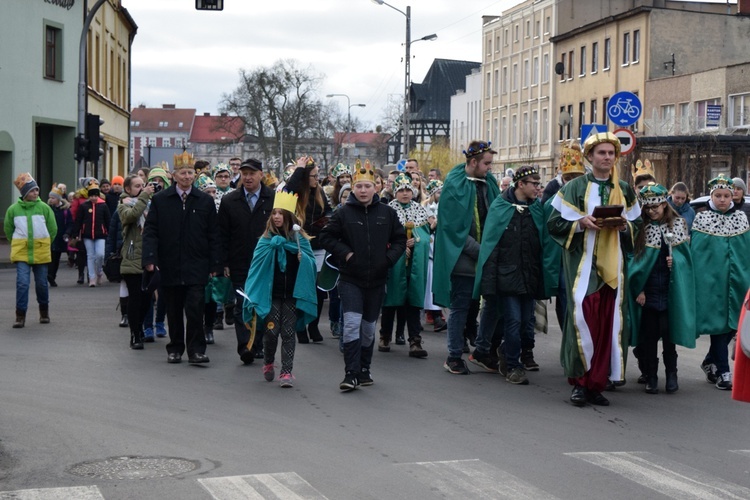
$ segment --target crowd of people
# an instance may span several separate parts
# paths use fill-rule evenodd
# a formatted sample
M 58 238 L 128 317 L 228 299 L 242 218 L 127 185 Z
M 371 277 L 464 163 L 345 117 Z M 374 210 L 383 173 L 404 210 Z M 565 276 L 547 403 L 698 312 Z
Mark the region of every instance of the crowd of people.
M 427 358 L 422 338 L 423 322 L 446 334 L 448 353 L 443 367 L 451 374 L 470 374 L 464 355 L 479 370 L 500 374 L 513 385 L 529 385 L 529 373 L 541 369 L 534 357 L 536 329 L 546 324 L 546 303 L 555 297 L 555 312 L 562 331 L 560 358 L 574 405 L 610 405 L 603 393 L 624 384 L 628 351 L 632 346 L 644 392 L 656 395 L 660 391 L 658 344 L 661 340 L 665 393 L 678 392 L 677 346 L 695 349 L 697 336 L 710 335 L 710 348 L 701 366 L 707 380 L 722 390 L 733 389 L 729 350 L 738 328 L 743 296 L 750 285 L 750 271 L 741 258 L 750 252 L 750 227 L 743 180 L 720 175 L 708 182 L 709 200 L 695 213 L 687 186 L 680 181 L 669 189 L 658 183 L 650 161 L 634 163 L 631 185 L 619 176 L 620 141 L 612 133 L 594 133 L 582 145 L 568 141 L 562 145 L 558 175 L 544 187 L 538 168 L 527 164 L 498 179 L 491 173 L 495 152 L 489 142 L 473 141 L 463 153 L 466 160 L 444 175 L 438 168 L 423 174 L 416 159 L 409 159 L 402 170 L 382 171 L 358 160 L 354 165 L 335 164 L 324 177 L 313 157 L 304 156 L 286 166 L 280 181 L 257 160 L 234 158 L 213 166 L 186 153 L 175 155 L 172 169 L 165 163 L 111 180 L 83 177 L 72 194 L 64 184 L 53 184 L 46 203 L 39 199 L 39 187 L 28 172 L 14 180 L 21 196 L 6 212 L 5 231 L 17 269 L 16 329 L 25 327 L 32 271 L 41 323 L 49 323 L 49 287 L 56 287 L 62 253 L 78 271 L 78 283 L 98 288 L 105 277 L 119 284 L 120 326 L 130 330 L 129 348 L 139 350 L 157 337 L 167 337 L 167 363 L 209 364 L 206 346 L 214 343 L 214 330 L 234 327 L 240 361 L 246 365 L 262 359 L 263 378 L 293 388 L 295 345 L 324 341 L 319 324 L 326 299 L 331 336 L 337 339 L 344 359 L 344 378 L 338 387 L 345 392 L 374 383 L 371 370 L 375 348 L 385 354 L 406 343 L 409 358 Z M 277 376 L 276 353 L 280 346 L 281 366 Z M 738 347 L 738 364 L 748 360 Z

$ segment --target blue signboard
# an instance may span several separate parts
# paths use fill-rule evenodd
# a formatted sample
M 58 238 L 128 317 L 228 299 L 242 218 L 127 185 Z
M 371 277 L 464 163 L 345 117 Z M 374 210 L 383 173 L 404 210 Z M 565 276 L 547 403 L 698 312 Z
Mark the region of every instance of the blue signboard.
M 706 127 L 715 127 L 719 126 L 721 115 L 721 105 L 706 105 Z
M 608 118 L 620 127 L 632 125 L 637 122 L 642 112 L 642 106 L 638 96 L 630 92 L 622 91 L 613 95 L 608 102 L 607 111 Z
M 588 137 L 593 134 L 602 133 L 607 133 L 607 126 L 604 124 L 583 124 L 581 127 L 581 133 L 580 137 L 581 143 L 585 142 Z
M 407 161 L 407 159 L 401 159 L 397 164 L 396 169 L 401 172 L 402 172 L 405 170 L 405 166 Z

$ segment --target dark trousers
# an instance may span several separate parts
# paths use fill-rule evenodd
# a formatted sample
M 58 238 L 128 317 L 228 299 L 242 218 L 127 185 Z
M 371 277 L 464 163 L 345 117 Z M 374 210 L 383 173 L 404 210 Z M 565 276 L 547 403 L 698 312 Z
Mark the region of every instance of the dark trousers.
M 62 252 L 56 251 L 51 251 L 51 261 L 48 267 L 48 280 L 56 280 L 58 270 Z
M 217 311 L 217 303 L 213 300 L 205 302 L 204 313 L 204 327 L 205 331 L 213 331 L 213 325 L 216 319 Z
M 384 306 L 382 309 L 380 336 L 390 342 L 392 337 L 394 319 L 398 311 L 402 312 L 405 317 L 408 333 L 408 338 L 411 339 L 420 335 L 421 331 L 420 313 L 421 309 L 417 307 L 408 304 L 401 306 Z
M 644 367 L 644 373 L 648 376 L 657 376 L 658 370 L 658 340 L 662 340 L 663 351 L 662 354 L 666 373 L 677 372 L 677 356 L 675 344 L 669 340 L 669 326 L 668 311 L 658 311 L 652 308 L 644 307 L 642 313 L 640 336 L 638 344 L 639 350 L 639 361 L 642 360 Z
M 334 287 L 333 289 L 328 292 L 329 300 L 329 321 L 334 322 L 339 322 L 341 313 L 341 303 L 340 298 L 338 292 L 338 287 Z
M 166 307 L 170 341 L 166 347 L 168 353 L 176 353 L 181 355 L 187 350 L 188 357 L 197 353 L 205 354 L 206 346 L 202 324 L 205 294 L 205 285 L 184 285 L 180 286 L 163 286 Z M 187 320 L 186 326 L 183 318 L 183 313 Z
M 256 322 L 256 334 L 253 345 L 248 345 L 250 340 L 250 332 L 245 323 L 243 317 L 243 305 L 245 298 L 235 292 L 236 302 L 232 312 L 235 320 L 234 325 L 237 342 L 237 351 L 240 355 L 248 349 L 254 352 L 259 352 L 263 349 L 263 344 L 262 340 L 265 328 L 261 317 Z M 244 279 L 242 282 L 232 282 L 233 290 L 244 290 Z
M 385 285 L 372 288 L 362 288 L 350 283 L 342 281 L 338 284 L 343 314 L 343 322 L 342 335 L 344 347 L 345 369 L 347 373 L 359 374 L 363 370 L 369 370 L 372 358 L 375 337 L 376 325 L 384 296 Z
M 137 341 L 142 341 L 143 337 L 143 321 L 147 309 L 148 309 L 150 297 L 146 292 L 142 290 L 142 274 L 123 274 L 122 276 L 128 291 L 128 322 L 131 333 L 131 339 Z
M 728 347 L 736 332 L 730 332 L 724 334 L 714 335 L 710 335 L 710 347 L 704 363 L 711 362 L 715 364 L 717 369 L 717 374 L 729 373 Z

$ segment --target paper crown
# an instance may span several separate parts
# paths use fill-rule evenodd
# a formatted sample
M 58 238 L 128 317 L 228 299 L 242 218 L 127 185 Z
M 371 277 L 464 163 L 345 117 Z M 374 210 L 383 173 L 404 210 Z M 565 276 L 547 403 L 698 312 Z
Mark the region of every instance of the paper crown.
M 442 190 L 443 186 L 443 181 L 438 179 L 434 179 L 429 181 L 425 188 L 428 195 L 432 195 Z
M 64 185 L 64 184 L 60 184 L 54 183 L 49 193 L 49 197 L 54 197 L 60 200 L 65 196 L 65 191 L 61 188 L 65 186 Z
M 562 175 L 578 173 L 585 174 L 585 168 L 583 162 L 581 147 L 577 141 L 571 140 L 562 143 L 562 147 L 559 166 Z
M 265 173 L 262 180 L 264 184 L 265 185 L 269 187 L 275 186 L 279 183 L 278 179 L 272 171 L 268 171 L 270 172 Z
M 174 170 L 178 170 L 184 168 L 193 168 L 194 164 L 194 160 L 193 155 L 187 152 L 188 151 L 183 151 L 183 153 L 174 155 Z
M 152 166 L 151 168 L 160 168 L 164 170 L 164 171 L 168 171 L 170 170 L 168 162 L 164 161 L 162 161 Z
M 338 163 L 331 171 L 331 175 L 336 179 L 340 176 L 345 175 L 352 175 L 351 169 L 346 165 L 342 163 Z
M 367 181 L 375 183 L 375 176 L 369 160 L 366 160 L 364 166 L 362 165 L 360 160 L 358 158 L 355 163 L 354 173 L 353 171 L 352 185 L 358 182 Z
M 719 174 L 718 176 L 712 179 L 708 183 L 708 187 L 711 193 L 717 189 L 727 189 L 732 190 L 734 186 L 733 180 L 724 176 L 724 174 Z
M 298 197 L 296 194 L 285 191 L 279 191 L 275 193 L 273 209 L 277 209 L 277 208 L 285 210 L 295 215 L 297 205 Z
M 587 157 L 593 148 L 598 145 L 605 142 L 613 144 L 615 151 L 615 160 L 619 159 L 621 151 L 621 144 L 617 136 L 610 132 L 597 132 L 599 133 L 592 134 L 585 140 L 583 148 L 584 157 Z
M 15 186 L 18 188 L 21 195 L 21 198 L 25 198 L 26 196 L 31 190 L 36 189 L 38 190 L 38 186 L 31 174 L 27 172 L 28 173 L 22 173 L 18 175 L 14 182 Z
M 526 177 L 535 175 L 539 176 L 539 171 L 537 167 L 533 166 L 523 166 L 518 168 L 514 174 L 512 179 L 514 183 L 524 179 Z
M 667 201 L 668 192 L 665 187 L 657 183 L 650 182 L 639 191 L 640 198 L 643 205 L 657 205 Z
M 201 191 L 205 191 L 208 189 L 216 189 L 216 185 L 209 175 L 200 175 L 197 180 L 197 186 Z
M 393 181 L 393 191 L 396 192 L 401 191 L 399 190 L 410 189 L 413 193 L 414 189 L 412 183 L 412 179 L 403 173 L 399 173 Z
M 640 160 L 637 161 L 634 166 L 631 167 L 631 171 L 633 180 L 641 176 L 650 176 L 655 179 L 655 172 L 650 160 L 647 159 L 643 162 Z
M 491 141 L 483 142 L 476 142 L 476 145 L 471 145 L 468 149 L 463 151 L 463 153 L 467 159 L 479 155 L 489 152 L 494 154 L 497 152 L 491 149 Z

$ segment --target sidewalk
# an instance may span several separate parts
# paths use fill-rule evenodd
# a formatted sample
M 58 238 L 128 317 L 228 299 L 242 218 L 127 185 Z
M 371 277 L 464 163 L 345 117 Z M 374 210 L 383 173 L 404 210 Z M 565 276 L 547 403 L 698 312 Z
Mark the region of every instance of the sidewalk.
M 0 268 L 8 268 L 13 267 L 10 261 L 10 245 L 8 241 L 4 238 L 0 238 Z

